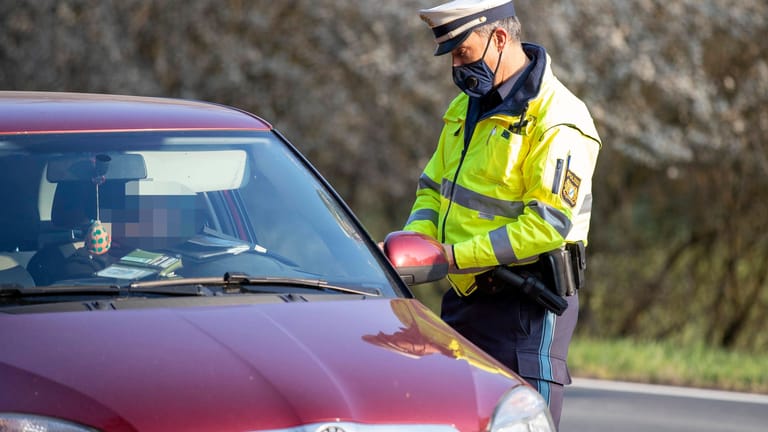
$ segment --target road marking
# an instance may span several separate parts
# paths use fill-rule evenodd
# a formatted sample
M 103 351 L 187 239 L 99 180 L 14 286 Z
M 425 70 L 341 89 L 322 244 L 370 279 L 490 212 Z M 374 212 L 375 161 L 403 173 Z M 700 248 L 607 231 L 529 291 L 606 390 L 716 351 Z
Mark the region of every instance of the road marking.
M 616 391 L 647 394 L 693 398 L 726 401 L 761 404 L 768 405 L 768 395 L 705 389 L 659 385 L 639 383 L 600 380 L 584 378 L 573 378 L 572 386 L 577 387 L 609 391 Z

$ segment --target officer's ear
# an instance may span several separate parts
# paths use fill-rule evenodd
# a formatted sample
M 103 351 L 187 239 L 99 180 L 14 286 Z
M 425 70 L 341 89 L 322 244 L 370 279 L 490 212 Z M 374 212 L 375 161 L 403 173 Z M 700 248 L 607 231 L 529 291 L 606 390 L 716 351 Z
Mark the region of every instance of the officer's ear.
M 497 52 L 503 50 L 507 45 L 509 41 L 510 35 L 505 29 L 501 27 L 497 27 L 493 32 L 492 37 L 493 44 L 495 45 Z

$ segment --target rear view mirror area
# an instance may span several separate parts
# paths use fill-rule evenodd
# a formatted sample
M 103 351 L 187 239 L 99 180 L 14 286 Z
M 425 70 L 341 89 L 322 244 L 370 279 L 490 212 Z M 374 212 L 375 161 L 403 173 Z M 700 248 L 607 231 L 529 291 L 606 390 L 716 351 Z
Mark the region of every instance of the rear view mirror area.
M 443 278 L 447 275 L 449 264 L 442 246 L 438 241 L 426 235 L 414 232 L 404 231 L 396 231 L 387 235 L 384 241 L 384 252 L 398 272 L 401 278 L 409 285 L 415 285 L 435 281 Z
M 137 180 L 147 178 L 147 172 L 143 157 L 138 154 L 123 154 L 111 153 L 108 154 L 65 156 L 55 158 L 49 161 L 46 176 L 48 181 L 54 183 L 74 181 L 90 181 L 101 176 L 106 180 Z

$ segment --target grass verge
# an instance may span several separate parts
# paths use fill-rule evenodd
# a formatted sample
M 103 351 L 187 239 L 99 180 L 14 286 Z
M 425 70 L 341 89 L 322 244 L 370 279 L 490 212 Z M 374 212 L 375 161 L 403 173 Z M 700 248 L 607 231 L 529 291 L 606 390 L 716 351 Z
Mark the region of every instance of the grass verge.
M 570 347 L 568 363 L 572 375 L 576 377 L 591 378 L 693 387 L 768 394 L 768 356 L 720 350 L 701 345 L 691 346 L 683 346 L 670 342 L 640 342 L 629 340 L 602 340 L 579 337 L 575 337 Z

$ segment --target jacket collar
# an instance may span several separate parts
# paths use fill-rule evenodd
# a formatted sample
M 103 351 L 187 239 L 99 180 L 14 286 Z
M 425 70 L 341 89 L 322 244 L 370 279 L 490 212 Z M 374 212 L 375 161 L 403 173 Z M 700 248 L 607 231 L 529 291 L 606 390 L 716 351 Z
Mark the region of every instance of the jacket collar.
M 496 114 L 507 114 L 516 116 L 523 115 L 527 108 L 529 101 L 538 96 L 547 67 L 548 56 L 544 48 L 538 45 L 527 43 L 522 43 L 525 54 L 532 60 L 520 76 L 507 96 L 498 104 L 493 108 L 481 115 L 478 120 L 489 117 Z M 477 110 L 482 103 L 482 98 L 470 98 L 469 105 L 469 112 Z

